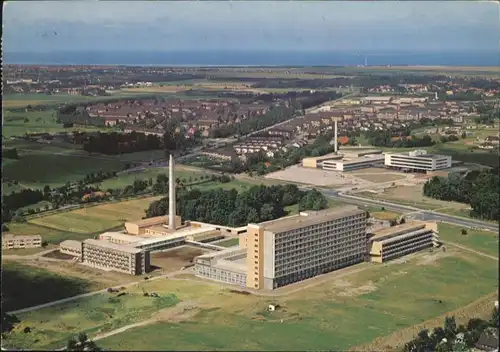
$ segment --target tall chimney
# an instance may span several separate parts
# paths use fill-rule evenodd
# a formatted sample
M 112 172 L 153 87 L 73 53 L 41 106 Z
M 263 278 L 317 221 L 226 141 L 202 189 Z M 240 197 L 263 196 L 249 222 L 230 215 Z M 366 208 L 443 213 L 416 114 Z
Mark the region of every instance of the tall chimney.
M 337 119 L 335 119 L 334 122 L 334 151 L 337 155 L 338 150 L 337 133 L 338 133 L 337 124 Z
M 172 154 L 170 154 L 169 165 L 169 215 L 168 226 L 170 230 L 175 231 L 176 229 L 175 219 L 176 215 L 176 197 L 175 180 L 174 163 L 174 159 Z

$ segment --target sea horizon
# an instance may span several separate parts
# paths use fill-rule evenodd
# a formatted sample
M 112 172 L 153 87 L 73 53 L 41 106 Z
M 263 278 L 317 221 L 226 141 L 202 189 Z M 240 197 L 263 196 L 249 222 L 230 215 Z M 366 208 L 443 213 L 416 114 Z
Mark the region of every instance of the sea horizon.
M 38 65 L 93 65 L 146 66 L 199 67 L 269 67 L 356 66 L 360 65 L 375 66 L 469 66 L 493 67 L 500 66 L 500 57 L 498 51 L 444 51 L 440 52 L 432 51 L 372 51 L 364 53 L 360 51 L 290 51 L 228 50 L 168 51 L 85 51 L 21 52 L 3 52 L 3 64 Z

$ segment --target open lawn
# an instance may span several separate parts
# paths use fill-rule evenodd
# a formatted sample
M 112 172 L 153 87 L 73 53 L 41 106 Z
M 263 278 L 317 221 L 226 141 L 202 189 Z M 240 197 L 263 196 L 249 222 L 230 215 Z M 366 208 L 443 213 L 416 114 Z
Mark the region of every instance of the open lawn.
M 80 127 L 64 128 L 62 124 L 56 123 L 56 113 L 54 109 L 50 109 L 45 111 L 38 111 L 18 112 L 4 111 L 4 120 L 2 134 L 2 138 L 9 138 L 15 136 L 22 136 L 28 133 L 44 133 L 61 132 L 84 131 L 93 131 L 100 130 L 96 127 L 90 127 L 82 128 Z
M 423 184 L 419 184 L 412 186 L 399 186 L 388 188 L 385 192 L 381 193 L 363 192 L 357 193 L 358 196 L 375 199 L 384 200 L 427 210 L 433 210 L 443 208 L 466 209 L 468 205 L 456 202 L 447 202 L 423 196 Z
M 88 292 L 92 287 L 91 282 L 75 277 L 70 277 L 58 275 L 45 269 L 21 264 L 17 262 L 9 261 L 2 261 L 2 310 L 9 311 L 24 308 Z
M 114 294 L 104 293 L 88 298 L 84 298 L 78 301 L 78 311 L 74 310 L 74 303 L 68 303 L 35 312 L 19 315 L 29 319 L 22 322 L 4 343 L 17 348 L 27 348 L 36 345 L 44 349 L 55 349 L 66 345 L 68 338 L 81 332 L 85 332 L 91 335 L 101 332 L 113 330 L 119 327 L 147 319 L 152 315 L 167 308 L 175 306 L 179 301 L 175 294 L 170 293 L 157 297 L 145 297 L 140 293 L 127 293 L 121 296 Z M 31 327 L 31 332 L 28 336 L 21 331 L 27 326 Z M 55 315 L 59 319 L 52 319 Z M 47 328 L 39 328 L 44 325 Z
M 440 251 L 420 253 L 383 265 L 365 263 L 358 266 L 363 269 L 343 277 L 336 273 L 328 274 L 330 279 L 312 287 L 281 297 L 262 297 L 235 293 L 217 283 L 211 284 L 199 281 L 173 280 L 154 280 L 126 290 L 132 294 L 141 294 L 143 289 L 149 292 L 154 291 L 163 296 L 173 293 L 181 300 L 189 303 L 192 309 L 190 314 L 167 315 L 157 314 L 158 321 L 147 326 L 134 328 L 124 333 L 99 340 L 98 344 L 105 349 L 152 350 L 289 350 L 346 350 L 350 347 L 370 342 L 379 336 L 385 336 L 466 305 L 498 288 L 498 273 L 493 260 L 449 247 L 446 253 Z M 76 331 L 71 321 L 77 316 L 83 322 L 80 329 L 95 337 L 102 325 L 96 322 L 99 327 L 95 329 L 87 328 L 87 320 L 82 317 L 93 307 L 106 304 L 101 296 L 85 300 L 69 303 L 63 306 L 43 309 L 32 313 L 20 314 L 21 326 L 35 326 L 37 336 L 23 335 L 20 328 L 7 336 L 6 343 L 18 347 L 33 348 L 56 347 Z M 275 312 L 266 312 L 265 308 L 271 303 L 278 303 L 282 308 Z M 148 311 L 146 300 L 140 304 Z M 126 320 L 114 328 L 130 323 Z M 121 314 L 115 311 L 110 315 Z
M 151 264 L 154 269 L 159 269 L 165 272 L 173 272 L 181 270 L 185 266 L 192 264 L 193 259 L 198 256 L 204 254 L 206 251 L 202 249 L 194 247 L 188 246 L 182 246 L 169 250 L 163 251 L 159 251 L 151 253 Z
M 69 181 L 76 181 L 82 179 L 91 172 L 104 171 L 119 171 L 122 167 L 122 162 L 116 159 L 110 158 L 109 159 L 88 157 L 84 155 L 61 152 L 57 154 L 42 151 L 23 151 L 19 152 L 20 159 L 12 161 L 2 166 L 2 177 L 6 179 L 18 181 L 20 185 L 35 188 L 42 188 L 46 185 L 55 186 L 60 186 Z
M 30 220 L 29 223 L 46 227 L 62 231 L 68 231 L 83 234 L 95 233 L 117 227 L 130 220 L 140 220 L 145 214 L 145 209 L 147 209 L 150 203 L 163 197 L 161 196 L 155 196 L 125 201 L 94 206 L 37 218 Z
M 224 247 L 230 247 L 237 246 L 239 243 L 239 238 L 231 238 L 229 239 L 228 239 L 215 243 L 216 245 Z
M 438 224 L 439 235 L 440 239 L 445 242 L 455 243 L 475 250 L 481 252 L 498 257 L 499 255 L 499 234 L 490 232 L 467 229 L 467 235 L 462 235 L 461 231 L 463 228 L 454 225 L 443 223 Z

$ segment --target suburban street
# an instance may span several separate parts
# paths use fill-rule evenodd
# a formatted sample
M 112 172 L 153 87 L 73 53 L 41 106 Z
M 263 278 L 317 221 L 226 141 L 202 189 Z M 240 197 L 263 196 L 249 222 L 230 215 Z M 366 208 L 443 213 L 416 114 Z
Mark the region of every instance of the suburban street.
M 398 212 L 405 214 L 410 212 L 412 217 L 418 220 L 429 221 L 439 221 L 470 228 L 471 227 L 476 227 L 494 232 L 498 232 L 498 225 L 473 219 L 469 219 L 443 214 L 437 212 L 425 210 L 409 206 L 392 203 L 384 201 L 374 200 L 341 193 L 337 191 L 323 189 L 319 189 L 325 196 L 343 201 L 343 202 L 366 206 L 382 206 L 386 209 Z

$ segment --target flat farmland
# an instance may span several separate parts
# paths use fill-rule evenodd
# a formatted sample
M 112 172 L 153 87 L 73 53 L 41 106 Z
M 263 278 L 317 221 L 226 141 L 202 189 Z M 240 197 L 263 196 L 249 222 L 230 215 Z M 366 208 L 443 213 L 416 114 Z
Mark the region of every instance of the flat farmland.
M 375 199 L 384 200 L 405 205 L 411 206 L 428 210 L 434 210 L 442 208 L 464 209 L 469 206 L 465 204 L 456 202 L 447 202 L 423 196 L 423 184 L 419 184 L 412 186 L 397 186 L 386 189 L 383 193 L 362 192 L 357 194 L 358 196 Z
M 19 154 L 20 158 L 2 166 L 2 177 L 8 179 L 17 181 L 23 186 L 35 188 L 42 188 L 46 185 L 50 185 L 51 187 L 64 185 L 67 181 L 76 181 L 82 179 L 91 172 L 104 171 L 113 171 L 120 170 L 123 164 L 119 159 L 107 158 L 89 157 L 85 155 L 76 154 L 69 150 L 61 151 L 43 150 L 45 146 L 41 145 L 39 150 L 21 151 Z
M 153 316 L 144 300 L 139 304 L 148 314 L 140 315 L 135 321 L 125 320 L 105 328 L 96 320 L 88 323 L 85 317 L 94 306 L 105 305 L 102 297 L 94 297 L 19 315 L 21 325 L 6 336 L 6 345 L 21 348 L 53 348 L 63 346 L 67 338 L 75 334 L 74 320 L 82 321 L 81 330 L 88 332 L 91 338 L 99 337 L 102 332 L 147 319 L 151 319 L 146 326 L 132 328 L 125 333 L 99 339 L 99 346 L 106 349 L 149 350 L 289 350 L 346 350 L 351 347 L 369 343 L 377 338 L 387 336 L 467 305 L 498 289 L 498 274 L 495 263 L 490 259 L 451 247 L 446 251 L 422 252 L 382 265 L 363 263 L 343 277 L 340 273 L 328 273 L 328 279 L 300 291 L 277 297 L 270 297 L 239 294 L 219 284 L 185 278 L 181 280 L 176 279 L 147 281 L 126 290 L 131 297 L 142 296 L 142 290 L 156 292 L 162 297 L 173 293 L 191 309 L 173 316 L 168 309 Z M 269 303 L 278 303 L 282 308 L 275 312 L 265 312 Z M 36 326 L 36 335 L 21 333 L 24 326 Z M 100 316 L 101 320 L 108 322 L 108 318 Z M 123 314 L 110 312 L 112 316 Z
M 139 220 L 145 215 L 145 211 L 152 202 L 162 198 L 162 196 L 156 196 L 94 206 L 75 210 L 33 219 L 29 221 L 29 223 L 61 231 L 67 231 L 82 234 L 94 233 L 107 230 L 121 225 L 125 222 L 131 220 Z

